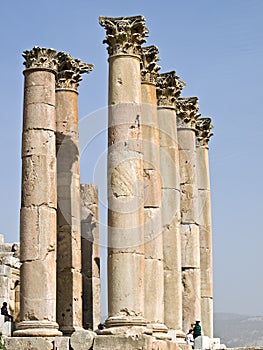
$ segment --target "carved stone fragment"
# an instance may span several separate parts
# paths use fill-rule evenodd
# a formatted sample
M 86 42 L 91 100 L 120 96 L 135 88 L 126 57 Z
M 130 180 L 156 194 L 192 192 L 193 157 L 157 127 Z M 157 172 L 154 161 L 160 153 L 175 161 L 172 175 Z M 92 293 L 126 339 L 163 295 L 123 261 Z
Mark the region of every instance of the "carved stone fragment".
M 134 16 L 132 17 L 121 17 L 117 18 L 107 17 L 100 17 L 99 19 L 100 25 L 106 29 L 106 39 L 102 42 L 108 44 L 108 52 L 110 56 L 118 54 L 127 54 L 140 55 L 141 50 L 141 46 L 145 41 L 144 37 L 148 35 L 148 30 L 145 26 L 145 18 L 142 16 Z

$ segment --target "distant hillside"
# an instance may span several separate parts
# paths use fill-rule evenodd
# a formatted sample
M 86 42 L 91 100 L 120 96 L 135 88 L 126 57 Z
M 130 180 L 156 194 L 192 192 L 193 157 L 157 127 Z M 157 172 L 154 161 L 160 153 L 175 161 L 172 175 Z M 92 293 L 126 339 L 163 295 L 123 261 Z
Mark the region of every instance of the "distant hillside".
M 250 316 L 234 314 L 220 313 L 214 313 L 214 337 L 219 337 L 222 343 L 229 347 L 260 346 L 263 346 L 263 316 Z

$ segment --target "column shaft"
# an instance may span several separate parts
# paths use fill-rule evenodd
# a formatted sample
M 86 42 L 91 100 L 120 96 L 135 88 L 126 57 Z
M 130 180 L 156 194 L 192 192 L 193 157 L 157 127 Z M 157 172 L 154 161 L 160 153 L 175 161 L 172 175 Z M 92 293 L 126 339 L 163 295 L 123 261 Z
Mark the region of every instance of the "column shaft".
M 81 184 L 81 246 L 83 289 L 83 320 L 84 328 L 95 330 L 100 322 L 100 248 L 99 225 L 98 193 L 98 189 L 96 185 L 88 184 Z
M 158 118 L 160 145 L 160 158 L 162 189 L 162 210 L 163 242 L 164 268 L 164 322 L 174 340 L 175 336 L 181 342 L 185 336 L 182 331 L 182 295 L 181 272 L 181 250 L 180 227 L 180 192 L 179 159 L 175 107 L 174 104 L 184 85 L 175 74 L 175 71 L 167 73 L 160 74 L 157 79 L 158 114 Z
M 77 93 L 74 91 L 66 90 L 56 90 L 57 122 L 56 141 L 57 139 L 57 193 L 58 204 L 57 227 L 57 320 L 61 330 L 65 334 L 70 334 L 78 327 L 82 327 L 82 298 L 81 257 L 80 211 L 80 183 L 79 160 L 78 133 L 78 122 Z
M 200 320 L 201 316 L 200 274 L 200 256 L 199 237 L 198 214 L 198 200 L 197 177 L 196 168 L 197 164 L 196 157 L 195 130 L 195 121 L 197 117 L 196 112 L 198 109 L 197 98 L 180 98 L 177 102 L 178 142 L 179 149 L 180 169 L 181 208 L 181 228 L 182 250 L 182 271 L 183 293 L 183 328 L 186 332 L 195 320 Z
M 211 210 L 210 187 L 209 162 L 208 153 L 208 141 L 212 134 L 210 131 L 212 127 L 210 118 L 201 118 L 197 120 L 197 146 L 196 150 L 197 154 L 197 173 L 198 187 L 199 209 L 199 219 L 200 241 L 200 258 L 201 280 L 201 311 L 202 327 L 204 334 L 213 339 L 213 277 L 212 254 L 212 233 Z
M 23 132 L 22 143 L 22 195 L 20 221 L 21 263 L 21 307 L 20 322 L 15 333 L 16 336 L 48 336 L 60 334 L 56 321 L 56 209 L 57 205 L 56 176 L 56 157 L 55 134 L 56 125 L 55 104 L 55 83 L 56 51 L 49 49 L 34 48 L 33 50 L 24 52 L 26 68 L 24 72 L 25 77 L 24 98 Z
M 145 260 L 144 262 L 145 266 L 144 291 L 145 297 L 144 303 L 145 317 L 152 327 L 154 332 L 167 332 L 167 328 L 164 325 L 164 282 L 163 259 L 162 225 L 161 218 L 161 188 L 160 165 L 159 138 L 157 110 L 156 85 L 156 79 L 158 67 L 154 62 L 158 60 L 158 49 L 154 46 L 142 48 L 141 65 L 142 87 L 142 130 L 143 142 L 144 164 L 144 238 L 145 244 L 144 248 Z
M 88 73 L 94 67 L 73 58 L 68 54 L 61 52 L 59 54 L 58 74 L 56 88 L 56 137 L 57 159 L 57 196 L 58 204 L 57 227 L 57 319 L 61 331 L 65 334 L 70 334 L 75 330 L 82 327 L 82 286 L 81 263 L 81 237 L 80 214 L 80 176 L 79 153 L 78 118 L 78 96 L 77 87 L 81 79 L 80 74 L 85 72 Z
M 128 324 L 133 325 L 141 325 L 146 324 L 143 317 L 144 311 L 144 250 L 143 241 L 144 211 L 142 137 L 141 126 L 142 122 L 141 113 L 140 46 L 147 31 L 144 25 L 144 17 L 132 17 L 116 18 L 100 17 L 100 24 L 106 28 L 107 34 L 105 42 L 109 44 L 108 51 L 110 55 L 109 60 L 109 96 L 108 165 L 108 242 L 109 246 L 108 253 L 108 294 L 109 316 L 106 322 L 109 327 Z

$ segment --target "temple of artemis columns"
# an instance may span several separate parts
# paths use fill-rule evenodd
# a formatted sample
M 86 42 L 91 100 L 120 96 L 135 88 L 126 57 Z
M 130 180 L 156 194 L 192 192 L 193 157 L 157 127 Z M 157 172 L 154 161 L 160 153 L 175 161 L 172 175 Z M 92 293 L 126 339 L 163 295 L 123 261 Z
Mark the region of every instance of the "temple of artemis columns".
M 20 221 L 20 318 L 12 337 L 3 338 L 6 349 L 48 349 L 52 350 L 117 349 L 173 350 L 192 348 L 185 343 L 185 334 L 196 320 L 200 320 L 204 336 L 210 339 L 209 347 L 213 349 L 213 310 L 212 237 L 208 147 L 212 126 L 210 118 L 202 118 L 198 112 L 199 106 L 198 97 L 181 97 L 185 83 L 173 72 L 160 72 L 157 46 L 143 46 L 149 33 L 143 16 L 114 18 L 100 16 L 99 23 L 105 28 L 109 70 L 108 103 L 108 171 L 107 175 L 108 197 L 108 314 L 104 329 L 98 329 L 100 318 L 100 270 L 98 188 L 92 184 L 80 184 L 78 112 L 78 87 L 82 74 L 91 72 L 94 66 L 74 58 L 69 54 L 51 49 L 35 47 L 23 53 L 25 69 L 22 157 L 22 193 Z

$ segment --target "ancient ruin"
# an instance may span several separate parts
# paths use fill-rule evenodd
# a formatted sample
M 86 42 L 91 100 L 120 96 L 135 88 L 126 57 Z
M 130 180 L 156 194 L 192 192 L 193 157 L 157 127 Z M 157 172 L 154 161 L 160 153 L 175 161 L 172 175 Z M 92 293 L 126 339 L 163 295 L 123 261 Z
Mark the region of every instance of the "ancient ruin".
M 67 53 L 36 47 L 23 53 L 25 69 L 22 157 L 22 188 L 20 234 L 20 262 L 18 246 L 1 243 L 1 301 L 7 301 L 16 320 L 16 330 L 3 339 L 5 349 L 73 350 L 126 349 L 163 350 L 192 349 L 185 341 L 185 335 L 195 320 L 201 320 L 203 333 L 194 348 L 201 348 L 220 349 L 220 343 L 213 338 L 212 234 L 208 149 L 212 126 L 210 118 L 202 118 L 199 113 L 198 97 L 181 97 L 185 83 L 173 72 L 160 72 L 157 46 L 143 46 L 149 33 L 143 16 L 115 18 L 101 16 L 98 21 L 105 29 L 109 68 L 108 105 L 108 171 L 107 175 L 108 195 L 108 316 L 103 327 L 98 327 L 100 321 L 100 269 L 98 189 L 94 184 L 80 184 L 78 120 L 78 87 L 82 74 L 91 72 L 94 65 L 85 63 Z

